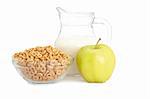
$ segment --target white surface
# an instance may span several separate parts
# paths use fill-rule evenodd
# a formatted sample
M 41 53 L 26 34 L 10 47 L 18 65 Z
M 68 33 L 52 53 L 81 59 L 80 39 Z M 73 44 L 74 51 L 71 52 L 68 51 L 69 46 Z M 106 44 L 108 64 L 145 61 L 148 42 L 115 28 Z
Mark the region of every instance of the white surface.
M 92 99 L 96 98 L 103 99 L 127 99 L 131 98 L 140 99 L 148 99 L 150 90 L 150 65 L 148 61 L 150 58 L 149 56 L 150 48 L 148 47 L 150 40 L 150 2 L 149 0 L 73 0 L 35 0 L 1 0 L 0 3 L 0 99 L 21 99 L 19 98 L 26 99 L 43 99 L 41 98 L 48 99 L 56 98 L 69 99 L 75 98 L 78 99 Z M 57 6 L 61 6 L 62 8 L 71 10 L 72 11 L 94 11 L 98 17 L 99 16 L 104 17 L 109 20 L 113 27 L 113 34 L 112 47 L 116 55 L 117 61 L 116 68 L 110 80 L 103 84 L 91 84 L 75 79 L 67 78 L 60 82 L 55 84 L 41 85 L 32 85 L 27 83 L 20 77 L 11 63 L 11 56 L 13 52 L 19 49 L 22 49 L 39 45 L 53 44 L 56 38 L 59 31 L 59 22 L 57 13 L 55 9 Z

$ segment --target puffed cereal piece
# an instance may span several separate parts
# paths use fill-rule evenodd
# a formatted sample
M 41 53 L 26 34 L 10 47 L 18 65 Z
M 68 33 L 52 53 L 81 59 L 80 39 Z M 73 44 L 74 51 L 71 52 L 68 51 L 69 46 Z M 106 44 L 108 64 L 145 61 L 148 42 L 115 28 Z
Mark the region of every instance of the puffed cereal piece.
M 37 73 L 37 75 L 39 79 L 39 80 L 43 80 L 43 74 L 41 73 Z
M 36 66 L 36 68 L 38 71 L 43 73 L 46 72 L 46 62 L 42 61 L 44 62 L 39 62 Z

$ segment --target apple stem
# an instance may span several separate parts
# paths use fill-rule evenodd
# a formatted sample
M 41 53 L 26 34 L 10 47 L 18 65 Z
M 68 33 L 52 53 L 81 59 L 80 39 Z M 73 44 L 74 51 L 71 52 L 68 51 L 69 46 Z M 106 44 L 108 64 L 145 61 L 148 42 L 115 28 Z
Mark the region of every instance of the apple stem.
M 101 39 L 102 38 L 99 38 L 95 46 L 95 49 L 97 49 L 97 46 Z

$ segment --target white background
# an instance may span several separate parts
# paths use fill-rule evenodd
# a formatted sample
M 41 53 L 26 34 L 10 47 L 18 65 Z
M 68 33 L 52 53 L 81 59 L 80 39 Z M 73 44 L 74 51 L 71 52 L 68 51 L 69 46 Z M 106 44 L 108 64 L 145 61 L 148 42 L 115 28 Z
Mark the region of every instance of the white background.
M 148 61 L 150 59 L 149 55 L 150 50 L 148 46 L 149 46 L 150 38 L 150 0 L 54 0 L 0 0 L 0 99 L 29 99 L 27 98 L 34 99 L 59 99 L 57 98 L 66 99 L 95 99 L 120 99 L 118 98 L 125 99 L 133 98 L 138 99 L 147 99 L 150 95 L 148 94 L 150 91 L 150 65 Z M 113 37 L 111 46 L 116 54 L 117 62 L 115 70 L 110 80 L 103 84 L 91 84 L 81 81 L 77 79 L 72 80 L 66 78 L 62 81 L 54 84 L 42 85 L 35 85 L 29 84 L 20 77 L 11 63 L 11 57 L 12 53 L 20 48 L 26 48 L 33 47 L 39 45 L 44 45 L 53 44 L 58 34 L 59 30 L 59 23 L 58 14 L 55 8 L 58 6 L 71 11 L 83 11 L 87 12 L 92 11 L 96 13 L 96 16 L 104 17 L 109 20 L 112 25 L 113 29 Z

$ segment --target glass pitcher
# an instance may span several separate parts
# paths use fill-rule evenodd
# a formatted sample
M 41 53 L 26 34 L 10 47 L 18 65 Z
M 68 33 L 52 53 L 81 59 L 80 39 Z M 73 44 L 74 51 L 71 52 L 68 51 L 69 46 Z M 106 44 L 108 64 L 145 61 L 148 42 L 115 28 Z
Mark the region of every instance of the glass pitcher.
M 94 13 L 92 12 L 86 13 L 88 12 L 68 12 L 63 9 L 59 7 L 56 8 L 59 14 L 59 17 L 61 26 L 59 34 L 55 42 L 55 47 L 60 49 L 69 54 L 74 58 L 74 61 L 71 67 L 70 66 L 70 70 L 68 74 L 69 75 L 78 75 L 79 73 L 76 66 L 76 54 L 79 49 L 83 46 L 88 45 L 94 45 L 97 41 L 100 36 L 102 40 L 102 43 L 105 43 L 110 44 L 111 36 L 111 26 L 107 20 L 100 18 L 95 18 Z M 94 24 L 98 24 L 106 27 L 106 31 L 105 33 L 106 35 L 103 39 L 103 36 L 101 35 L 105 34 L 101 32 L 101 30 L 100 29 L 98 34 L 94 33 Z

